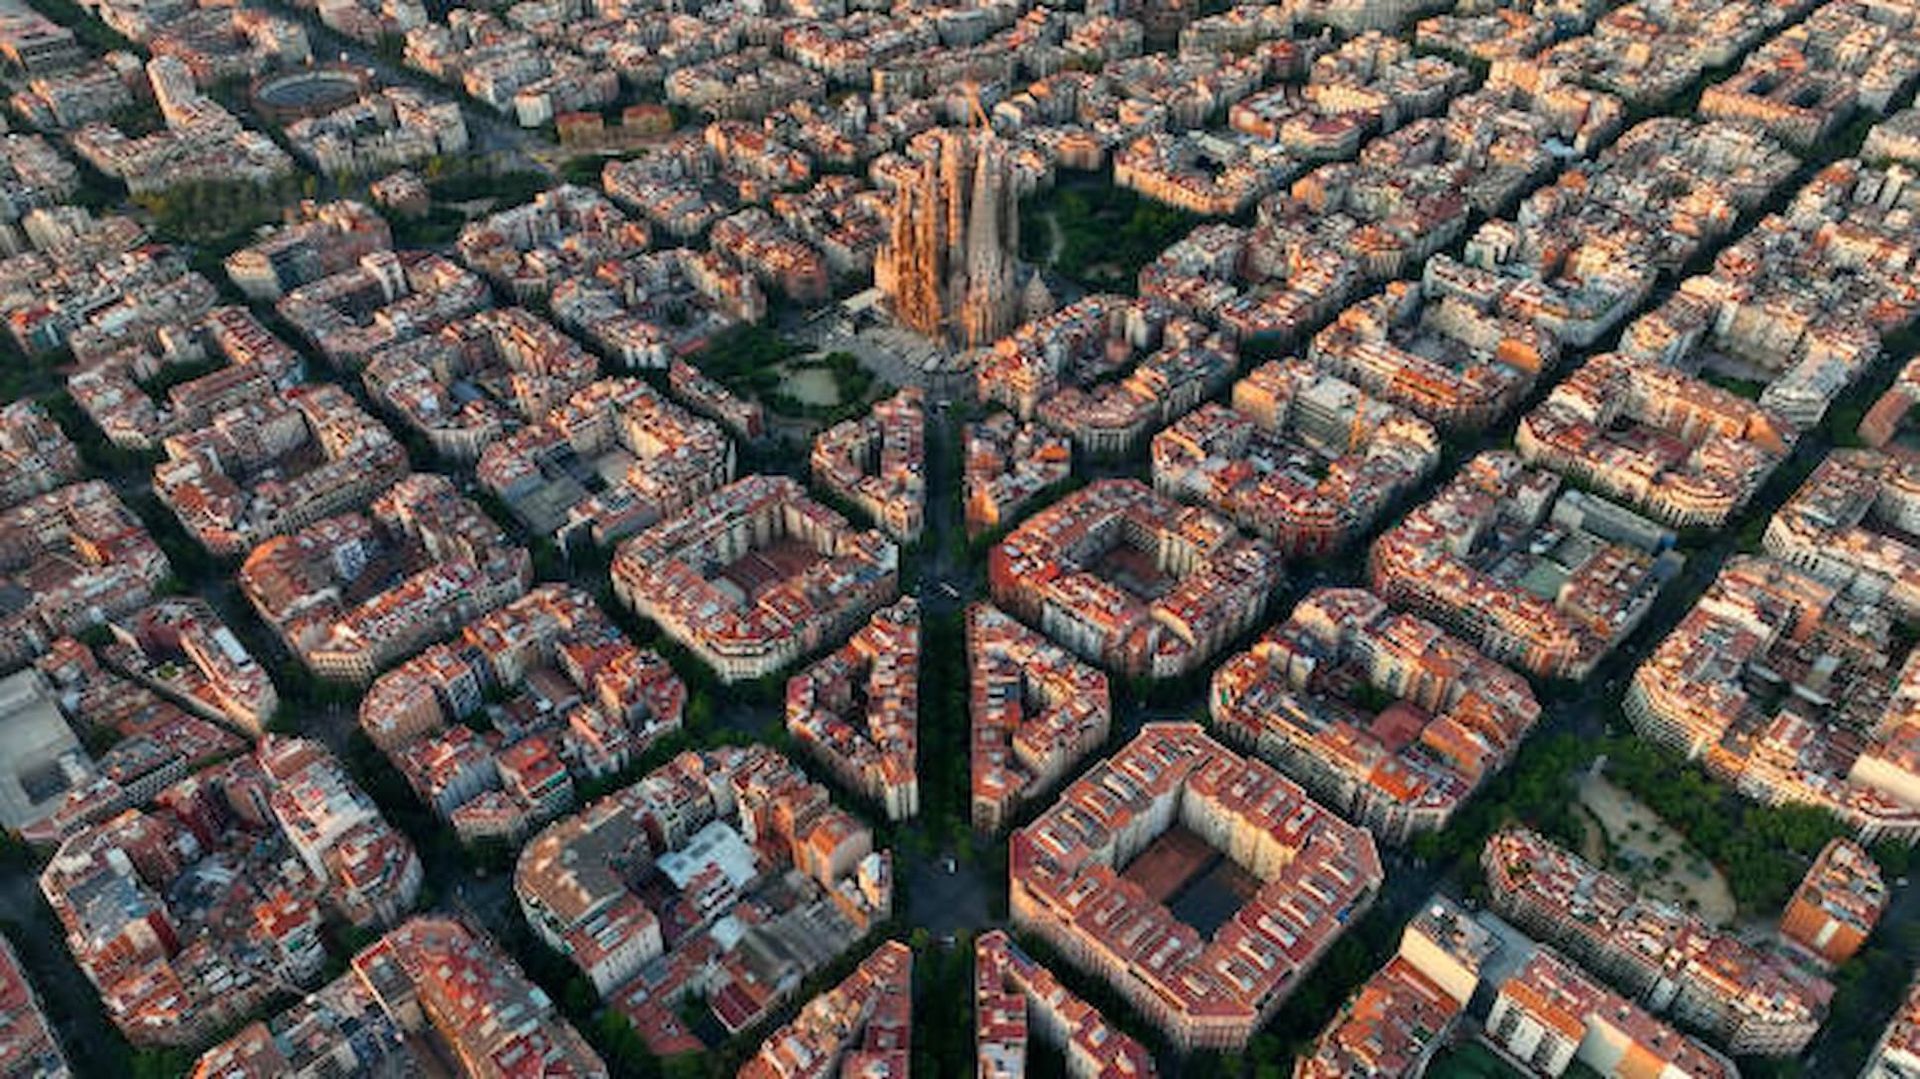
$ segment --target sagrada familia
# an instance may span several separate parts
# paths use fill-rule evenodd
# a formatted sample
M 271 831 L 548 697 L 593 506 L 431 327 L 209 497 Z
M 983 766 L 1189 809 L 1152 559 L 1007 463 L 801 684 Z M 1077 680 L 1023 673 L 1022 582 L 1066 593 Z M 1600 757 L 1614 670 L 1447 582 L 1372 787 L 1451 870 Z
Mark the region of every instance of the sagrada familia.
M 876 284 L 890 298 L 895 318 L 902 324 L 929 337 L 954 337 L 968 347 L 984 346 L 1014 330 L 1031 300 L 1024 299 L 1020 286 L 1018 193 L 1007 146 L 988 129 L 968 131 L 945 129 L 934 132 L 915 179 L 898 190 L 887 234 L 875 259 Z M 1046 288 L 1037 274 L 1030 274 L 1029 287 Z

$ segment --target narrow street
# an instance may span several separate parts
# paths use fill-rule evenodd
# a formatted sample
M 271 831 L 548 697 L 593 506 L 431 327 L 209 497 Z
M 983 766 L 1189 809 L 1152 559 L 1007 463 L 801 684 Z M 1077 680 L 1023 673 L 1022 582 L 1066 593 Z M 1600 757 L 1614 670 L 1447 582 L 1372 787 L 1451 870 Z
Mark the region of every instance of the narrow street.
M 0 870 L 0 930 L 14 947 L 80 1076 L 111 1076 L 126 1064 L 121 1053 L 124 1043 L 103 1010 L 94 987 L 74 961 L 67 948 L 62 927 L 40 893 L 36 876 L 24 865 L 9 861 Z

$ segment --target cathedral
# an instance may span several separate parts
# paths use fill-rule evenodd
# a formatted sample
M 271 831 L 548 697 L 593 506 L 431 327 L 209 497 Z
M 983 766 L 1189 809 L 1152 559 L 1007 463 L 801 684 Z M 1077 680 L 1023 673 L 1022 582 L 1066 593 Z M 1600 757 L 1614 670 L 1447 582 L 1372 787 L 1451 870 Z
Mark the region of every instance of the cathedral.
M 876 258 L 876 283 L 889 298 L 897 321 L 929 337 L 955 337 L 969 347 L 986 345 L 1014 330 L 1022 316 L 1023 300 L 1018 259 L 1018 198 L 1007 146 L 987 129 L 965 132 L 947 129 L 937 131 L 913 181 L 898 190 L 887 235 Z

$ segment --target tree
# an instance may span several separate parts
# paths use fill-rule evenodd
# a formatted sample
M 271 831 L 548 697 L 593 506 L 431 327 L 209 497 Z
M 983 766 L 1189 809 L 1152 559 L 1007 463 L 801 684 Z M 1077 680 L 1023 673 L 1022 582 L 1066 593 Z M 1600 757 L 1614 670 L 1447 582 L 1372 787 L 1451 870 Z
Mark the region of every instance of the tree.
M 680 1054 L 665 1059 L 661 1067 L 661 1073 L 669 1079 L 697 1079 L 706 1075 L 708 1071 L 708 1064 L 699 1054 Z
M 707 691 L 694 694 L 690 694 L 683 718 L 683 723 L 687 730 L 697 735 L 712 729 L 714 721 L 714 708 L 712 696 Z
M 597 994 L 592 986 L 584 977 L 576 975 L 568 980 L 565 987 L 562 1003 L 562 1008 L 568 1016 L 576 1018 L 591 1016 L 598 1000 Z

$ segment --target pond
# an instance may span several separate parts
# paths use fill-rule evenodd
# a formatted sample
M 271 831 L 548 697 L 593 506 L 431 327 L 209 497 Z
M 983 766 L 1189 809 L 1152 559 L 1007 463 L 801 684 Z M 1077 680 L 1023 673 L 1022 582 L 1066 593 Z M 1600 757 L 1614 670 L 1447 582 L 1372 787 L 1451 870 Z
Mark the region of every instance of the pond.
M 805 405 L 828 408 L 835 407 L 841 403 L 837 380 L 831 370 L 822 367 L 787 371 L 780 387 L 782 391 Z

